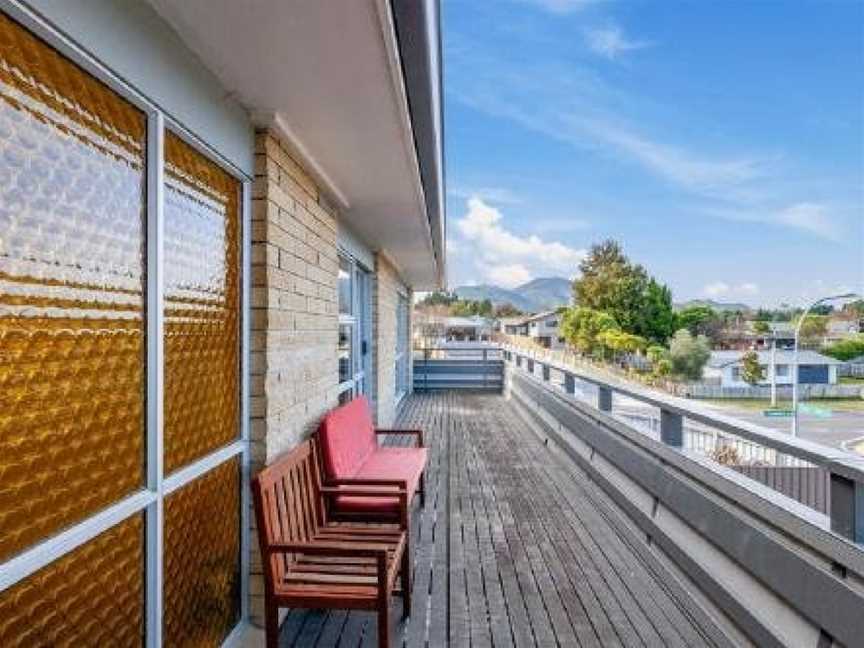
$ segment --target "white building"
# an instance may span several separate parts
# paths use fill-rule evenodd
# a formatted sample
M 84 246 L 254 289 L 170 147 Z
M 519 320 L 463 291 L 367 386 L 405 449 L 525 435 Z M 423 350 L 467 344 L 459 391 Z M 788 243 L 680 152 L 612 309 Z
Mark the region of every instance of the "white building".
M 743 358 L 748 351 L 713 351 L 703 374 L 706 379 L 719 380 L 722 387 L 745 387 L 749 384 L 743 380 Z M 838 380 L 838 366 L 841 362 L 813 351 L 805 350 L 799 352 L 798 360 L 799 370 L 799 384 L 836 384 Z M 793 351 L 777 350 L 775 356 L 776 384 L 781 386 L 793 384 L 792 371 Z M 760 385 L 770 385 L 772 381 L 772 354 L 770 350 L 756 352 L 764 375 Z
M 546 311 L 524 318 L 524 324 L 527 328 L 527 335 L 539 344 L 546 348 L 557 349 L 565 347 L 565 341 L 561 331 L 562 315 L 556 311 Z

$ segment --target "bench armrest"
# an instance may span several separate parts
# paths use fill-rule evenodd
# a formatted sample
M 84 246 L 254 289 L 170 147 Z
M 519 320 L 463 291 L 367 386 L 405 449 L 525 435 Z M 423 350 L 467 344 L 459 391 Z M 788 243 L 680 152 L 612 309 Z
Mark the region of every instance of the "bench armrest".
M 304 542 L 290 543 L 278 542 L 269 544 L 267 548 L 268 553 L 302 553 L 311 555 L 328 556 L 376 557 L 383 556 L 386 560 L 387 550 L 387 545 L 372 542 L 366 543 L 326 542 Z
M 375 435 L 408 435 L 415 436 L 417 440 L 417 447 L 425 447 L 423 430 L 417 429 L 375 429 Z
M 365 478 L 336 478 L 327 480 L 325 485 L 326 487 L 339 486 L 356 486 L 361 487 L 366 486 L 389 487 L 394 487 L 407 491 L 407 480 L 403 479 L 387 479 Z

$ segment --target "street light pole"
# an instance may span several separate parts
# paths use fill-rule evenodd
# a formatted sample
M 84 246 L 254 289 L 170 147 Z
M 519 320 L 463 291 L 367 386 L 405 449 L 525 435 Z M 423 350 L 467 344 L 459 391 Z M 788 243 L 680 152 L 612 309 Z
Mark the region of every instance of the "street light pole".
M 792 407 L 793 411 L 791 435 L 797 438 L 799 429 L 798 414 L 798 357 L 800 332 L 803 324 L 806 317 L 812 309 L 821 304 L 830 301 L 841 299 L 849 299 L 859 297 L 854 293 L 848 293 L 821 298 L 814 302 L 804 310 L 795 329 L 792 366 L 792 371 L 793 387 L 792 392 L 793 400 Z

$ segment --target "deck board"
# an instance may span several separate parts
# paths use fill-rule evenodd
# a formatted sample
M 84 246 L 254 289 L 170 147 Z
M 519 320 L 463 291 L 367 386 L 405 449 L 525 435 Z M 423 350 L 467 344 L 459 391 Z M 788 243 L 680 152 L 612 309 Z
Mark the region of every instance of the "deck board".
M 550 452 L 530 430 L 512 405 L 499 395 L 442 392 L 412 395 L 403 405 L 398 426 L 423 428 L 430 448 L 425 509 L 416 502 L 412 520 L 413 614 L 403 621 L 401 601 L 396 599 L 391 610 L 393 646 L 420 647 L 489 648 L 569 646 L 709 646 L 705 634 L 662 584 L 663 574 L 657 574 L 640 556 L 646 541 L 637 534 L 623 535 L 611 516 L 620 515 L 612 502 L 574 464 Z M 376 646 L 377 637 L 375 614 L 360 612 L 291 610 L 282 626 L 281 645 L 324 648 Z M 389 438 L 388 443 L 408 443 L 408 438 Z

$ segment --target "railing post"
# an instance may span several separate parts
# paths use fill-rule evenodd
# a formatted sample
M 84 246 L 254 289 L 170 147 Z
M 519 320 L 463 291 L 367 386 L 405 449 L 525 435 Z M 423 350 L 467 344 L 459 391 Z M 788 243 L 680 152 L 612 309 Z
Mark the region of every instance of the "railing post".
M 864 543 L 864 484 L 857 482 L 850 477 L 835 471 L 836 465 L 829 465 L 830 477 L 830 521 L 832 531 L 854 542 Z
M 564 384 L 565 392 L 572 395 L 575 394 L 575 376 L 569 373 L 565 373 Z
M 487 387 L 487 354 L 488 352 L 486 348 L 483 348 L 482 353 L 483 377 L 483 390 L 485 391 Z
M 550 367 L 548 364 L 545 364 L 541 365 L 543 381 L 545 382 L 549 382 L 550 380 L 550 376 L 551 372 Z
M 598 385 L 597 404 L 598 409 L 605 412 L 612 412 L 612 403 L 613 397 L 612 390 L 608 387 Z
M 662 409 L 660 415 L 660 434 L 662 442 L 668 445 L 680 448 L 683 444 L 683 418 L 681 414 Z

